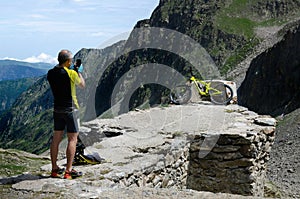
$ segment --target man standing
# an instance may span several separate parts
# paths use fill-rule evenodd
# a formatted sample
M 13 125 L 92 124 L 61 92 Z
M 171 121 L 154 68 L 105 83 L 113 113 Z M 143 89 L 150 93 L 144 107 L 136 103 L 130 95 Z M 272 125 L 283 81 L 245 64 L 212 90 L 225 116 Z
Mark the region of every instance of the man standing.
M 54 121 L 54 132 L 52 142 L 50 148 L 50 152 L 52 168 L 51 177 L 58 177 L 64 171 L 58 167 L 57 162 L 57 158 L 59 149 L 59 145 L 62 139 L 63 134 L 66 127 L 67 133 L 68 143 L 66 151 L 67 163 L 65 172 L 64 177 L 66 179 L 72 179 L 81 176 L 82 172 L 78 172 L 72 169 L 72 163 L 75 155 L 78 132 L 79 131 L 78 126 L 77 119 L 75 115 L 75 109 L 79 109 L 79 106 L 76 95 L 76 85 L 82 88 L 86 87 L 85 86 L 85 81 L 80 73 L 69 69 L 71 65 L 72 61 L 72 53 L 68 50 L 61 50 L 58 55 L 58 64 L 54 68 L 49 70 L 47 75 L 47 79 L 50 85 L 54 99 L 54 109 L 53 113 Z

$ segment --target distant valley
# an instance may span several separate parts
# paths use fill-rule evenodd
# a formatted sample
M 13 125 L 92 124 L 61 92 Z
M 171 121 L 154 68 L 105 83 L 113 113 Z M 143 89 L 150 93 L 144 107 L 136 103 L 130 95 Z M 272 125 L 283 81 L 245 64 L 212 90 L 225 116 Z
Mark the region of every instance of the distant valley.
M 25 78 L 37 77 L 46 74 L 47 70 L 51 68 L 54 65 L 47 63 L 31 63 L 18 61 L 12 60 L 0 60 L 0 81 L 9 80 L 13 80 Z
M 1 92 L 0 99 L 0 113 L 10 108 L 20 94 L 25 91 L 40 77 L 46 74 L 47 70 L 53 67 L 53 65 L 48 63 L 31 63 L 12 60 L 0 60 L 0 94 Z

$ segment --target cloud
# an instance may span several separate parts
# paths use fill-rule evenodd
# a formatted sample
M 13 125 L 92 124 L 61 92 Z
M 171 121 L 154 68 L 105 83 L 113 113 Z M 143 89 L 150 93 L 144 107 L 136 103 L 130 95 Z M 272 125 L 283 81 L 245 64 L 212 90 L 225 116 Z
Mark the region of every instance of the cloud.
M 70 23 L 54 21 L 25 21 L 23 22 L 18 24 L 19 26 L 24 28 L 23 31 L 38 32 L 50 33 L 55 32 L 64 32 L 68 33 L 75 32 L 75 31 L 80 32 L 77 30 L 82 30 L 78 28 L 78 25 Z
M 37 56 L 33 56 L 25 59 L 21 61 L 23 61 L 32 63 L 36 63 L 41 62 L 55 64 L 57 63 L 57 59 L 51 56 L 44 53 L 41 53 L 41 54 Z
M 25 59 L 19 59 L 6 57 L 2 59 L 5 60 L 9 60 L 20 61 L 32 63 L 37 63 L 41 62 L 46 63 L 56 64 L 58 63 L 57 59 L 53 57 L 50 55 L 43 53 L 39 54 L 41 55 L 36 56 L 32 56 Z
M 35 19 L 43 19 L 48 18 L 44 15 L 40 14 L 30 14 L 29 17 Z
M 95 37 L 99 37 L 105 35 L 105 33 L 103 32 L 94 32 L 89 34 L 91 35 L 89 36 Z

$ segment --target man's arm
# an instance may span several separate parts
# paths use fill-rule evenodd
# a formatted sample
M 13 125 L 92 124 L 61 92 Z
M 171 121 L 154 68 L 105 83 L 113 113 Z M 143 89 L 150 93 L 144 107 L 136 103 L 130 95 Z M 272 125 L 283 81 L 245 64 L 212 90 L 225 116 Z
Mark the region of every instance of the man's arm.
M 85 88 L 85 81 L 80 72 L 78 72 L 78 75 L 81 81 L 80 82 L 78 86 L 81 88 Z

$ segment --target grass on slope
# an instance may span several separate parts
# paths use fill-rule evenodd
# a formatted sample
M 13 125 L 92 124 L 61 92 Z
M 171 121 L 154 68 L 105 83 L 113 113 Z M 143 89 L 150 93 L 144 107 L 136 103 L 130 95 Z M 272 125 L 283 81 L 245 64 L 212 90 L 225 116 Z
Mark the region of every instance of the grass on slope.
M 217 28 L 227 33 L 236 35 L 240 35 L 246 39 L 247 43 L 233 52 L 231 54 L 225 62 L 220 73 L 225 75 L 228 71 L 234 69 L 231 67 L 235 66 L 247 57 L 247 55 L 251 53 L 256 45 L 260 42 L 260 38 L 257 37 L 255 33 L 255 29 L 259 27 L 263 27 L 278 26 L 282 25 L 288 22 L 288 19 L 284 18 L 272 18 L 272 16 L 259 16 L 259 14 L 254 11 L 261 1 L 262 0 L 231 0 L 233 1 L 224 8 L 220 10 L 215 17 L 214 24 Z M 296 15 L 289 17 L 296 17 Z
M 5 176 L 7 177 L 21 174 L 25 172 L 35 173 L 37 172 L 38 173 L 41 166 L 50 163 L 50 160 L 34 155 L 24 152 L 12 149 L 8 149 L 6 150 L 0 149 L 0 172 L 2 177 Z

